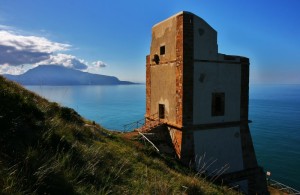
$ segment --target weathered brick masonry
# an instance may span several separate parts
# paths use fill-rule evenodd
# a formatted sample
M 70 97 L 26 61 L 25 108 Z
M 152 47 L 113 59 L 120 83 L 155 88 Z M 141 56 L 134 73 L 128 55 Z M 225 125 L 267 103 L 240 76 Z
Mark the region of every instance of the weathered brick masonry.
M 183 47 L 181 51 L 183 52 L 182 57 L 183 55 L 183 82 L 182 84 L 184 93 L 182 95 L 183 107 L 182 105 L 183 114 L 182 119 L 183 123 L 182 134 L 182 141 L 181 158 L 184 163 L 189 164 L 194 162 L 194 139 L 193 132 L 187 127 L 193 125 L 193 103 L 194 91 L 193 87 L 194 79 L 194 42 L 193 15 L 184 14 L 177 17 L 182 17 L 183 25 Z

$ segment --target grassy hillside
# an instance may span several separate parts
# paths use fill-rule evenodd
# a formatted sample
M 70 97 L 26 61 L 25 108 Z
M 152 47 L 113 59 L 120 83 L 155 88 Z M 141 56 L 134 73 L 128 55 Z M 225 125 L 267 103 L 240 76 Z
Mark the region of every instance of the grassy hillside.
M 84 119 L 73 110 L 48 101 L 26 90 L 17 84 L 9 82 L 0 76 L 0 194 L 183 194 L 236 194 L 222 187 L 216 186 L 195 176 L 195 173 L 183 167 L 175 161 L 158 154 L 149 147 L 139 147 L 135 141 L 126 140 L 116 133 L 109 132 L 99 126 Z

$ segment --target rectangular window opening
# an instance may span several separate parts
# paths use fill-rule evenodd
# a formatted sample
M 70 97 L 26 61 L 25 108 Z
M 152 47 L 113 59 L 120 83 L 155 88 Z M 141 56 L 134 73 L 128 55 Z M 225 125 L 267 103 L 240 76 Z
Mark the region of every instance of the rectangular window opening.
M 159 104 L 159 117 L 160 119 L 164 119 L 165 117 L 165 105 L 163 104 Z
M 224 116 L 225 112 L 225 93 L 212 93 L 212 116 Z
M 165 46 L 161 46 L 160 49 L 160 55 L 164 55 L 165 53 Z

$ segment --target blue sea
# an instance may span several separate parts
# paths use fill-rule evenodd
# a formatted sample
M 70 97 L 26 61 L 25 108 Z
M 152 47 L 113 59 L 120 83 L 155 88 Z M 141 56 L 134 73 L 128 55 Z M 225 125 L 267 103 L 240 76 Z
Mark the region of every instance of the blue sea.
M 260 165 L 264 167 L 264 171 L 271 171 L 271 178 L 290 186 L 296 189 L 300 190 L 300 85 L 250 85 L 249 119 L 252 120 L 250 128 L 257 158 Z M 59 103 L 64 106 L 71 107 L 87 119 L 95 121 L 104 127 L 111 130 L 123 130 L 123 125 L 136 121 L 143 118 L 145 113 L 145 85 L 119 85 L 115 86 L 26 86 L 26 88 L 35 92 L 48 99 Z
M 271 171 L 271 178 L 275 179 L 299 190 L 300 188 L 300 85 L 255 85 L 250 86 L 249 119 L 253 121 L 250 125 L 250 127 L 255 149 L 259 164 L 263 166 L 266 171 Z

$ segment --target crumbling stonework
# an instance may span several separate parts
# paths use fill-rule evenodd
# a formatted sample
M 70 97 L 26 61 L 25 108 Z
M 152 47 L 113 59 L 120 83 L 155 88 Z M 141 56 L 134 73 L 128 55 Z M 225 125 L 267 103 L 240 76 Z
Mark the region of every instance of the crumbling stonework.
M 151 97 L 151 78 L 150 61 L 150 57 L 148 54 L 146 57 L 146 87 L 147 85 L 146 90 L 146 97 Z M 150 116 L 151 114 L 150 105 L 151 107 L 151 98 L 147 98 L 146 101 L 146 116 Z

